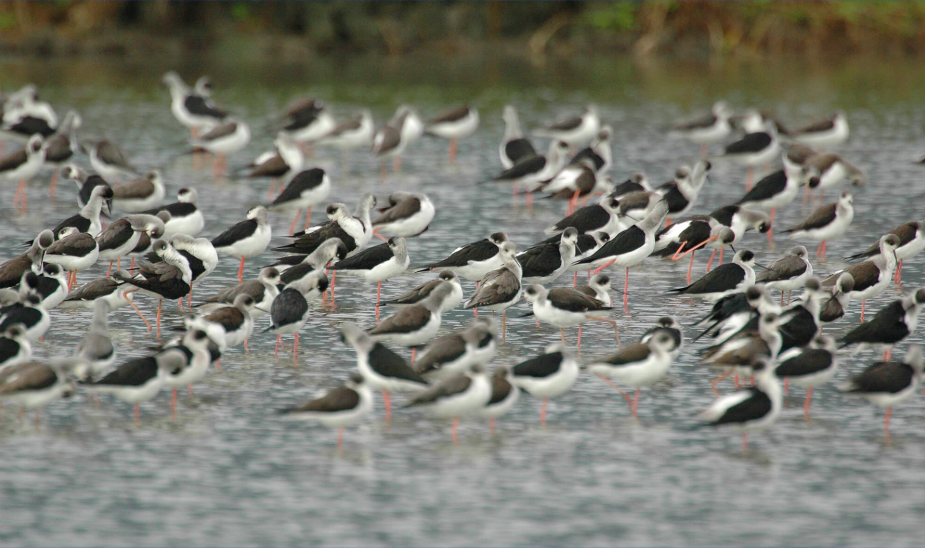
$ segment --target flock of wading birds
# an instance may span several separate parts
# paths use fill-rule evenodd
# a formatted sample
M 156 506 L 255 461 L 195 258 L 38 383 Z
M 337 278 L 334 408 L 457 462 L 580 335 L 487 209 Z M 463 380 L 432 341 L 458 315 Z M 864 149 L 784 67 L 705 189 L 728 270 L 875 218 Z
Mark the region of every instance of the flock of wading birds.
M 806 388 L 806 419 L 813 389 L 833 379 L 842 346 L 885 346 L 883 359 L 850 378 L 838 389 L 886 408 L 886 435 L 892 407 L 915 393 L 923 370 L 921 349 L 909 345 L 902 360 L 891 360 L 891 348 L 914 331 L 925 295 L 921 288 L 888 305 L 864 322 L 864 302 L 900 280 L 901 264 L 925 249 L 923 221 L 904 222 L 849 259 L 858 262 L 823 279 L 815 277 L 807 249 L 799 245 L 755 274 L 756 254 L 735 247 L 749 229 L 771 235 L 775 211 L 792 203 L 803 188 L 804 209 L 818 189 L 819 205 L 803 222 L 784 231 L 794 240 L 821 242 L 815 256 L 825 258 L 827 241 L 842 237 L 854 219 L 853 194 L 845 189 L 834 203 L 824 204 L 823 191 L 847 181 L 856 186 L 866 183 L 864 172 L 831 150 L 849 138 L 848 123 L 843 112 L 793 131 L 753 108 L 737 115 L 722 101 L 708 115 L 672 126 L 668 135 L 701 145 L 703 160 L 677 169 L 674 180 L 654 188 L 641 173 L 617 184 L 607 174 L 612 165 L 611 128 L 603 125 L 594 106 L 524 134 L 513 106 L 502 111 L 506 128 L 498 149 L 503 169 L 487 182 L 509 184 L 530 203 L 535 192 L 567 204 L 566 216 L 545 231 L 550 237 L 519 253 L 503 231 L 455 248 L 443 261 L 415 268 L 438 276 L 389 301 L 396 311 L 379 321 L 381 284 L 411 268 L 407 240 L 423 233 L 435 218 L 435 203 L 424 193 L 394 192 L 375 214 L 376 197 L 366 193 L 353 213 L 342 203 L 327 204 L 327 223 L 310 227 L 311 208 L 324 203 L 333 185 L 323 169 L 306 167 L 305 152 L 313 147 L 371 150 L 383 165 L 390 156 L 397 172 L 404 149 L 425 134 L 449 140 L 449 161 L 454 162 L 458 141 L 474 134 L 480 122 L 477 110 L 466 105 L 425 123 L 412 107 L 402 106 L 388 123 L 375 130 L 369 110 L 338 124 L 322 102 L 310 99 L 296 101 L 282 116 L 274 148 L 237 171 L 238 178 L 272 178 L 267 204 L 249 208 L 245 217 L 211 240 L 196 237 L 205 225 L 194 188 L 180 188 L 176 202 L 164 204 L 165 184 L 158 169 L 141 174 L 114 141 L 78 139 L 81 117 L 71 110 L 60 123 L 53 108 L 29 85 L 3 98 L 2 136 L 26 145 L 0 159 L 0 179 L 18 183 L 12 207 L 28 211 L 27 183 L 51 167 L 51 197 L 58 176 L 77 181 L 79 212 L 37 235 L 25 252 L 0 264 L 0 403 L 34 410 L 78 390 L 110 394 L 134 405 L 137 424 L 140 403 L 155 397 L 163 387 L 173 388 L 172 412 L 179 388 L 199 382 L 229 348 L 245 345 L 255 332 L 277 335 L 294 334 L 293 356 L 301 329 L 310 316 L 325 314 L 312 303 L 333 290 L 339 270 L 378 284 L 375 327 L 366 331 L 350 321 L 340 326 L 341 339 L 356 350 L 357 370 L 345 383 L 284 414 L 339 428 L 338 447 L 345 428 L 371 414 L 374 388 L 381 391 L 389 420 L 392 392 L 412 393 L 404 404 L 453 421 L 454 444 L 460 416 L 498 418 L 513 407 L 522 391 L 543 399 L 539 420 L 545 424 L 547 401 L 568 391 L 582 370 L 603 379 L 625 397 L 635 418 L 641 389 L 663 380 L 685 344 L 681 324 L 664 316 L 637 342 L 620 345 L 617 322 L 609 317 L 611 280 L 602 270 L 612 265 L 626 269 L 622 303 L 627 310 L 630 269 L 651 257 L 679 260 L 690 254 L 686 286 L 670 291 L 712 302 L 712 310 L 695 324 L 713 343 L 701 351 L 701 361 L 723 373 L 711 383 L 719 398 L 698 416 L 705 425 L 738 427 L 745 449 L 747 433 L 770 427 L 782 413 L 782 380 Z M 213 174 L 226 173 L 228 156 L 242 151 L 251 139 L 249 126 L 213 102 L 210 80 L 202 78 L 190 89 L 176 73 L 166 74 L 173 114 L 192 134 L 188 154 L 214 154 Z M 132 299 L 139 294 L 157 298 L 157 336 L 164 298 L 189 307 L 182 335 L 164 342 L 155 353 L 114 366 L 117 353 L 109 336 L 106 317 L 116 309 L 129 304 L 153 330 Z M 532 317 L 561 329 L 562 342 L 519 364 L 485 369 L 505 340 L 507 309 L 524 298 L 532 303 Z M 30 346 L 44 336 L 55 307 L 92 308 L 92 323 L 71 357 L 39 361 Z M 686 215 L 695 204 L 713 163 L 723 161 L 747 167 L 747 191 L 741 199 L 705 215 Z M 613 324 L 618 349 L 613 353 L 581 364 L 565 342 L 564 328 L 578 326 L 578 347 L 587 320 Z M 272 236 L 268 212 L 295 213 L 283 255 L 252 280 L 243 280 L 245 261 L 264 254 Z M 192 308 L 192 285 L 214 271 L 221 256 L 240 258 L 239 282 Z M 436 338 L 443 314 L 464 302 L 460 276 L 477 284 L 464 306 L 476 311 L 471 327 Z M 845 316 L 850 301 L 861 299 L 861 324 L 837 339 L 821 333 L 823 325 Z M 693 257 L 698 249 L 713 250 L 705 276 L 692 282 Z M 76 287 L 77 273 L 109 260 L 106 276 Z M 734 374 L 737 391 L 719 397 L 717 381 Z M 784 165 L 753 184 L 755 168 L 778 162 Z M 410 364 L 385 344 L 412 347 Z M 572 286 L 544 287 L 573 271 Z M 124 214 L 104 226 L 102 208 Z M 534 138 L 550 138 L 546 153 L 536 150 Z M 302 210 L 308 210 L 303 231 L 294 232 Z M 578 271 L 588 270 L 588 285 L 577 285 Z M 708 157 L 709 145 L 724 144 L 722 153 Z M 735 253 L 732 262 L 722 263 L 727 246 Z M 75 164 L 84 155 L 90 171 Z M 262 317 L 269 317 L 269 327 L 256 326 Z M 502 312 L 500 336 L 494 313 Z M 386 242 L 369 247 L 374 235 Z

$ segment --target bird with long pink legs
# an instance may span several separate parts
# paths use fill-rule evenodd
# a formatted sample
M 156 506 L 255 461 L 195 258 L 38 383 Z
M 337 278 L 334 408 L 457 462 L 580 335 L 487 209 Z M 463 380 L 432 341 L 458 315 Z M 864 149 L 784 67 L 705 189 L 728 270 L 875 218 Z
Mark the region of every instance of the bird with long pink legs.
M 810 421 L 809 410 L 813 389 L 830 381 L 836 373 L 838 368 L 837 349 L 834 339 L 828 336 L 820 335 L 815 338 L 808 347 L 790 349 L 779 355 L 776 370 L 776 375 L 784 380 L 788 380 L 797 386 L 807 388 L 807 393 L 803 408 L 805 421 Z
M 850 299 L 862 299 L 861 320 L 863 322 L 866 303 L 866 299 L 871 298 L 878 295 L 888 287 L 892 281 L 896 269 L 897 263 L 895 251 L 900 242 L 899 237 L 891 234 L 881 237 L 879 245 L 880 253 L 868 260 L 852 265 L 845 269 L 835 273 L 823 280 L 823 287 L 834 287 L 843 273 L 850 274 L 854 280 L 854 285 L 847 293 Z
M 509 381 L 532 396 L 542 398 L 542 406 L 540 412 L 540 423 L 545 426 L 548 400 L 564 394 L 572 388 L 578 376 L 579 370 L 578 363 L 563 344 L 552 344 L 546 347 L 543 354 L 515 365 L 511 369 L 512 375 Z
M 294 175 L 284 189 L 267 207 L 270 211 L 290 212 L 295 211 L 295 216 L 289 228 L 288 234 L 293 234 L 297 222 L 303 209 L 307 209 L 304 227 L 305 231 L 310 227 L 312 207 L 324 201 L 330 193 L 331 187 L 330 177 L 320 168 L 312 168 L 298 172 Z
M 153 243 L 153 251 L 162 261 L 153 264 L 142 262 L 138 272 L 130 278 L 121 277 L 118 271 L 113 276 L 131 285 L 135 288 L 124 293 L 128 294 L 138 291 L 158 298 L 157 329 L 157 337 L 160 337 L 160 322 L 163 299 L 174 300 L 186 297 L 190 290 L 190 283 L 192 275 L 188 260 L 178 252 L 169 244 L 161 239 Z
M 391 341 L 404 346 L 412 347 L 411 363 L 413 367 L 417 348 L 435 337 L 440 327 L 443 310 L 443 304 L 447 297 L 455 292 L 455 286 L 449 282 L 441 282 L 430 294 L 427 298 L 417 303 L 400 308 L 367 332 L 375 341 Z
M 676 139 L 684 139 L 700 145 L 700 156 L 706 158 L 710 145 L 723 142 L 732 132 L 730 120 L 734 113 L 731 107 L 724 101 L 718 101 L 713 104 L 710 113 L 674 123 L 668 133 L 669 138 Z
M 921 349 L 918 345 L 910 345 L 902 362 L 884 361 L 875 363 L 839 387 L 841 391 L 847 394 L 860 396 L 879 407 L 886 408 L 886 413 L 884 425 L 885 440 L 890 441 L 889 424 L 893 407 L 909 398 L 916 392 L 918 385 L 922 382 L 923 370 L 923 357 Z
M 479 417 L 485 418 L 489 418 L 489 431 L 492 437 L 495 433 L 496 419 L 509 412 L 519 399 L 520 391 L 519 387 L 513 384 L 512 372 L 505 366 L 497 366 L 491 379 L 491 397 L 487 404 L 478 412 Z
M 12 206 L 21 212 L 26 212 L 28 204 L 26 186 L 27 182 L 36 176 L 42 168 L 45 158 L 45 149 L 43 145 L 43 137 L 37 134 L 30 137 L 26 145 L 23 149 L 11 153 L 0 159 L 0 179 L 12 182 L 17 181 L 17 187 Z
M 854 219 L 853 194 L 847 190 L 842 192 L 838 202 L 826 205 L 817 209 L 805 220 L 801 223 L 784 231 L 792 240 L 806 239 L 822 241 L 816 252 L 816 256 L 825 259 L 827 244 L 828 240 L 834 240 L 843 236 Z
M 893 228 L 887 234 L 896 235 L 899 239 L 899 245 L 895 251 L 898 262 L 894 279 L 895 284 L 901 284 L 901 270 L 903 261 L 916 256 L 925 248 L 925 224 L 921 221 L 910 221 Z M 879 239 L 863 252 L 847 257 L 848 262 L 875 256 L 880 253 Z
M 377 294 L 375 310 L 377 323 L 379 318 L 382 282 L 404 273 L 410 265 L 410 259 L 406 239 L 402 237 L 392 237 L 387 242 L 367 249 L 332 265 L 331 270 L 360 275 L 367 282 L 377 282 Z
M 773 224 L 777 208 L 788 206 L 798 194 L 800 186 L 814 179 L 808 176 L 808 169 L 799 167 L 788 169 L 785 163 L 785 168 L 772 173 L 759 180 L 756 185 L 734 204 L 745 208 L 769 212 L 769 222 L 772 228 L 767 233 L 768 243 L 773 243 Z
M 243 272 L 246 259 L 257 257 L 265 251 L 272 237 L 272 228 L 267 219 L 267 209 L 262 206 L 255 206 L 248 210 L 245 220 L 234 225 L 210 241 L 217 253 L 240 257 L 240 266 L 237 274 L 239 282 L 243 282 Z
M 355 323 L 346 322 L 340 328 L 342 342 L 353 346 L 357 355 L 357 364 L 359 372 L 371 388 L 380 390 L 383 396 L 386 422 L 391 419 L 391 392 L 418 392 L 427 388 L 428 382 L 402 358 L 382 343 L 375 340 Z
M 641 388 L 651 386 L 665 378 L 672 361 L 671 353 L 677 346 L 673 337 L 667 333 L 658 332 L 646 343 L 635 343 L 624 346 L 612 355 L 591 362 L 582 368 L 599 377 L 617 390 L 628 401 L 633 419 L 639 419 L 637 414 L 639 398 Z M 633 400 L 612 382 L 613 380 L 636 388 Z
M 471 309 L 484 308 L 492 311 L 493 316 L 495 311 L 502 311 L 502 342 L 506 342 L 506 310 L 521 300 L 522 294 L 522 269 L 516 258 L 516 246 L 511 242 L 505 242 L 500 249 L 502 263 L 501 267 L 488 273 L 479 283 L 475 292 L 464 305 L 464 308 Z
M 618 234 L 591 256 L 575 263 L 577 265 L 586 265 L 590 267 L 595 267 L 595 275 L 608 266 L 615 264 L 626 269 L 623 299 L 624 311 L 628 312 L 628 292 L 629 268 L 641 263 L 653 252 L 655 244 L 655 233 L 664 221 L 668 213 L 669 205 L 663 198 L 653 207 L 651 212 L 640 222 Z
M 354 372 L 346 382 L 335 388 L 327 390 L 322 396 L 314 398 L 301 406 L 279 410 L 279 414 L 286 418 L 320 423 L 325 426 L 338 429 L 337 444 L 338 451 L 342 451 L 345 428 L 356 424 L 370 414 L 373 408 L 374 397 L 370 385 L 361 374 Z
M 493 390 L 492 383 L 485 366 L 481 364 L 474 364 L 464 372 L 443 380 L 414 396 L 404 408 L 420 407 L 430 416 L 441 418 L 453 418 L 452 439 L 454 445 L 458 445 L 458 425 L 461 417 L 479 414 L 491 400 Z
M 579 326 L 577 348 L 581 348 L 581 332 L 583 323 L 590 320 L 605 322 L 611 325 L 614 330 L 617 344 L 620 345 L 619 333 L 616 321 L 594 313 L 608 314 L 612 307 L 575 289 L 566 287 L 554 288 L 549 290 L 538 284 L 533 284 L 525 289 L 524 298 L 532 303 L 532 312 L 523 316 L 534 316 L 539 320 L 560 328 L 563 344 L 565 344 L 564 327 Z
M 307 321 L 311 313 L 309 302 L 320 298 L 322 294 L 328 287 L 328 278 L 322 270 L 317 270 L 289 284 L 274 298 L 269 311 L 272 324 L 263 332 L 271 332 L 277 335 L 275 354 L 278 357 L 282 334 L 294 334 L 293 357 L 295 361 L 297 353 L 299 340 L 298 333 Z
M 479 125 L 479 114 L 476 108 L 465 105 L 428 121 L 425 125 L 425 133 L 449 140 L 448 156 L 450 164 L 455 164 L 458 145 L 458 141 L 471 135 L 476 131 Z
M 783 403 L 783 394 L 781 385 L 770 362 L 764 358 L 757 358 L 750 367 L 754 373 L 754 386 L 749 388 L 719 397 L 705 410 L 696 416 L 708 426 L 734 428 L 742 433 L 742 452 L 748 454 L 747 434 L 765 430 L 772 426 L 780 416 Z
M 780 153 L 780 147 L 772 121 L 764 119 L 756 109 L 751 109 L 742 116 L 742 126 L 747 133 L 740 139 L 725 146 L 723 153 L 711 158 L 720 161 L 730 161 L 739 165 L 746 166 L 748 170 L 746 184 L 746 191 L 752 190 L 755 168 L 764 164 L 768 164 L 776 159 Z

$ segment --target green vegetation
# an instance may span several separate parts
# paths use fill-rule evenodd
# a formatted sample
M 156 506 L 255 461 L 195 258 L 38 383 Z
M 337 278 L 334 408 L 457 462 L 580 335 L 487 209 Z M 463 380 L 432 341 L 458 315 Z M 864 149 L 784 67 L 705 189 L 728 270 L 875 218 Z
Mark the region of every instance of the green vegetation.
M 149 2 L 60 0 L 53 2 L 0 2 L 0 52 L 152 54 L 150 47 L 174 53 L 187 49 L 221 48 L 224 41 L 253 39 L 264 42 L 263 55 L 277 55 L 280 49 L 293 49 L 298 54 L 334 54 L 344 52 L 371 52 L 398 55 L 426 50 L 454 53 L 489 47 L 528 47 L 529 54 L 567 56 L 576 52 L 623 51 L 642 56 L 664 54 L 707 57 L 736 55 L 743 56 L 789 53 L 804 55 L 842 55 L 847 53 L 914 54 L 925 46 L 925 2 L 875 1 L 748 1 L 542 2 L 460 1 L 438 2 L 178 2 L 156 1 Z M 132 39 L 140 35 L 158 38 L 152 42 Z

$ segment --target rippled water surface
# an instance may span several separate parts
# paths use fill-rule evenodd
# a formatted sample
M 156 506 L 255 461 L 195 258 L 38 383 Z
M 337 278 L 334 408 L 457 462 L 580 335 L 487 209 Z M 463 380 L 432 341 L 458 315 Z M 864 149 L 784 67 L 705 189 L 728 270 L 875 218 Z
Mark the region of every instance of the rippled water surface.
M 3 545 L 543 545 L 823 545 L 919 545 L 925 508 L 925 407 L 920 396 L 896 408 L 889 445 L 882 435 L 882 411 L 824 386 L 815 393 L 812 424 L 802 419 L 802 389 L 790 394 L 781 419 L 769 433 L 753 435 L 747 456 L 732 432 L 691 429 L 694 414 L 712 402 L 709 373 L 695 361 L 698 345 L 690 345 L 672 367 L 670 381 L 642 394 L 639 423 L 631 420 L 624 400 L 602 381 L 581 376 L 571 392 L 550 402 L 548 427 L 538 425 L 539 401 L 524 396 L 492 437 L 483 421 L 463 420 L 459 447 L 451 445 L 448 424 L 401 409 L 385 424 L 378 394 L 374 417 L 348 432 L 342 455 L 336 449 L 336 433 L 324 427 L 279 420 L 274 410 L 303 402 L 320 389 L 335 385 L 355 369 L 354 353 L 336 338 L 338 324 L 349 319 L 371 327 L 376 286 L 339 276 L 336 311 L 318 309 L 305 328 L 296 364 L 288 350 L 275 359 L 272 336 L 254 336 L 249 355 L 235 348 L 197 389 L 195 400 L 181 396 L 177 419 L 170 421 L 167 391 L 142 406 L 142 427 L 134 428 L 131 405 L 105 397 L 98 408 L 81 395 L 49 405 L 38 429 L 5 406 L 0 417 L 0 541 Z M 828 261 L 816 263 L 817 272 L 830 273 L 846 265 L 841 259 L 902 221 L 922 218 L 923 169 L 912 162 L 925 151 L 922 100 L 916 66 L 853 61 L 834 68 L 781 64 L 723 69 L 675 65 L 634 66 L 618 59 L 581 66 L 532 68 L 514 63 L 423 59 L 399 63 L 374 60 L 289 67 L 186 66 L 184 77 L 209 72 L 217 99 L 251 122 L 255 141 L 231 165 L 244 164 L 270 144 L 270 117 L 295 95 L 312 94 L 329 101 L 340 118 L 367 104 L 381 123 L 401 101 L 415 104 L 426 118 L 466 100 L 482 109 L 480 132 L 461 144 L 458 165 L 447 164 L 443 141 L 425 138 L 411 146 L 401 174 L 380 182 L 377 165 L 364 151 L 346 159 L 322 149 L 310 162 L 328 169 L 334 184 L 331 200 L 354 205 L 362 192 L 425 191 L 438 207 L 431 230 L 409 243 L 413 265 L 441 258 L 455 247 L 503 229 L 522 248 L 545 237 L 541 230 L 562 216 L 563 203 L 512 209 L 510 188 L 473 186 L 499 169 L 500 108 L 506 101 L 516 101 L 528 126 L 594 101 L 615 132 L 613 177 L 621 180 L 638 169 L 660 183 L 697 152 L 696 146 L 665 140 L 661 127 L 721 96 L 738 107 L 753 104 L 772 109 L 792 125 L 843 107 L 851 123 L 852 137 L 840 150 L 868 173 L 870 185 L 857 191 L 855 221 L 847 237 L 830 245 Z M 169 98 L 158 77 L 169 67 L 82 62 L 47 64 L 0 63 L 0 88 L 11 88 L 35 80 L 62 115 L 67 106 L 81 110 L 86 134 L 116 139 L 139 166 L 164 169 L 170 195 L 183 185 L 197 187 L 206 216 L 205 236 L 213 237 L 265 199 L 268 182 L 214 180 L 188 158 L 175 159 L 187 135 L 169 113 Z M 662 315 L 673 314 L 687 325 L 709 309 L 697 300 L 665 296 L 665 290 L 683 285 L 686 264 L 649 260 L 630 274 L 630 314 L 614 312 L 624 341 L 631 341 Z M 29 184 L 30 215 L 13 214 L 11 185 L 2 189 L 0 258 L 19 253 L 18 243 L 75 212 L 76 188 L 65 182 L 54 201 L 47 201 L 47 173 Z M 528 308 L 515 306 L 496 364 L 515 364 L 559 340 L 558 330 L 516 317 Z M 90 313 L 54 310 L 52 329 L 34 351 L 40 358 L 66 355 L 79 340 Z M 693 213 L 707 213 L 744 193 L 744 169 L 717 166 Z M 141 356 L 156 342 L 128 307 L 110 317 L 120 359 Z M 616 348 L 609 325 L 585 325 L 582 358 L 608 353 Z M 195 287 L 201 297 L 234 282 L 238 262 L 225 257 L 215 273 Z M 772 250 L 763 236 L 750 233 L 743 242 L 765 265 L 790 248 L 782 235 Z M 905 289 L 923 284 L 922 257 L 903 266 Z M 875 350 L 847 359 L 837 381 L 873 362 Z M 384 284 L 384 296 L 396 295 L 424 279 L 410 274 Z M 460 309 L 445 315 L 441 334 L 468 324 L 472 313 Z M 777 214 L 779 229 L 804 217 L 799 202 Z M 825 329 L 834 336 L 858 322 L 859 304 L 854 302 L 848 318 Z M 893 286 L 867 305 L 872 312 L 901 295 Z M 248 278 L 275 256 L 269 254 L 247 264 Z M 181 319 L 175 304 L 165 304 L 167 327 Z M 274 232 L 284 234 L 290 219 L 273 215 Z M 79 275 L 82 282 L 106 272 L 100 265 Z M 151 314 L 157 303 L 141 297 L 143 310 Z M 703 273 L 706 257 L 697 257 L 694 275 Z M 622 272 L 613 272 L 616 287 L 622 287 Z

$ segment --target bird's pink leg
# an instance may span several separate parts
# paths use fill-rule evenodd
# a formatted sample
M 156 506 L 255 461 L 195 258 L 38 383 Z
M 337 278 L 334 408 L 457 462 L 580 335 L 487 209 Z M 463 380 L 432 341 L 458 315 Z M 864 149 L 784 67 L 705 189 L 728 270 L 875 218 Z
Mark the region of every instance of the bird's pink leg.
M 693 262 L 694 262 L 695 252 L 692 252 L 688 270 L 687 272 L 686 279 L 688 284 L 691 284 L 691 277 Z
M 53 199 L 55 198 L 55 192 L 58 175 L 58 170 L 54 170 L 53 173 L 50 184 L 50 198 Z
M 453 446 L 458 445 L 458 438 L 457 434 L 459 422 L 459 418 L 454 416 L 453 420 L 452 435 Z
M 598 268 L 593 271 L 595 275 L 605 268 L 611 265 L 615 262 L 615 260 L 611 260 L 611 261 L 605 264 Z
M 298 209 L 296 214 L 291 223 L 288 233 L 290 234 L 294 234 L 294 228 L 298 220 L 301 215 L 302 210 Z
M 748 168 L 747 174 L 746 191 L 750 191 L 752 189 L 754 174 L 754 167 L 750 166 Z
M 343 440 L 345 428 L 341 426 L 338 430 L 337 447 L 339 451 L 342 451 L 343 447 Z
M 107 275 L 105 276 L 109 277 L 111 273 L 112 265 L 113 267 L 114 260 L 111 260 L 107 271 Z
M 457 141 L 454 137 L 450 139 L 448 154 L 450 164 L 455 164 L 457 152 L 457 148 L 458 146 Z
M 138 314 L 148 328 L 148 332 L 152 331 L 152 327 L 141 312 L 133 302 L 127 295 L 133 292 L 123 292 L 123 296 L 126 300 Z
M 177 393 L 177 389 L 175 386 L 172 391 L 171 404 L 171 418 L 175 418 L 176 413 Z
M 489 423 L 490 431 L 490 435 L 494 437 L 495 429 L 496 418 L 491 418 Z
M 381 287 L 381 283 L 380 281 L 377 285 L 377 293 L 376 312 L 375 310 L 376 316 L 376 321 L 379 322 L 380 314 L 380 303 Z
M 711 381 L 711 387 L 716 396 L 719 396 L 718 390 L 716 389 L 716 385 L 721 381 L 727 377 L 733 372 L 731 368 L 724 373 Z
M 188 295 L 188 297 L 187 304 L 190 309 L 191 307 L 191 301 L 193 293 L 193 286 L 194 284 L 191 280 L 190 285 L 190 291 Z
M 275 352 L 275 356 L 279 357 L 278 356 L 279 347 L 281 338 L 281 334 L 278 334 L 277 336 Z
M 718 250 L 714 249 L 713 253 L 711 255 L 710 259 L 706 268 L 706 272 L 710 272 L 712 264 L 716 255 Z
M 769 244 L 773 244 L 773 224 L 776 211 L 776 207 L 771 209 L 769 220 L 770 227 L 767 233 L 768 240 Z
M 390 422 L 391 414 L 391 403 L 390 392 L 383 390 L 382 392 L 385 409 L 385 420 Z
M 903 261 L 904 260 L 900 260 L 897 265 L 896 271 L 894 276 L 894 280 L 897 285 L 901 285 L 901 272 Z
M 576 287 L 577 285 L 577 271 L 575 271 L 573 279 L 573 287 Z
M 548 397 L 544 397 L 543 402 L 541 407 L 540 418 L 541 425 L 546 426 L 546 413 L 548 401 Z
M 273 200 L 277 185 L 277 179 L 273 178 L 271 182 L 271 185 L 269 189 L 268 196 L 268 200 Z
M 860 319 L 862 323 L 864 320 L 864 314 L 866 302 L 866 299 L 862 300 L 862 307 Z
M 810 420 L 809 411 L 813 388 L 809 386 L 807 394 L 804 405 L 804 417 L 807 422 L 811 421 Z
M 310 205 L 307 210 L 305 221 L 304 230 L 306 230 L 310 227 L 310 223 L 312 212 L 312 208 Z
M 886 413 L 885 417 L 884 430 L 887 434 L 888 437 L 888 428 L 890 420 L 891 415 L 892 407 L 888 407 Z
M 747 433 L 743 432 L 742 437 L 742 443 L 743 453 L 747 453 L 748 449 L 747 442 Z
M 135 406 L 134 414 L 135 426 L 138 427 L 140 426 L 140 403 L 136 403 Z
M 633 401 L 631 408 L 631 413 L 634 418 L 638 419 L 637 411 L 638 409 L 638 403 L 641 389 L 637 388 L 634 396 Z
M 708 154 L 708 144 L 704 143 L 702 143 L 700 147 L 700 155 L 702 158 L 706 158 Z
M 239 282 L 243 282 L 243 272 L 245 263 L 245 259 L 242 255 L 238 274 L 238 276 Z

